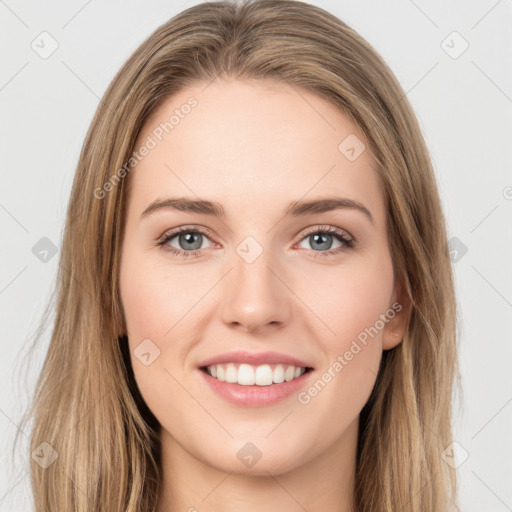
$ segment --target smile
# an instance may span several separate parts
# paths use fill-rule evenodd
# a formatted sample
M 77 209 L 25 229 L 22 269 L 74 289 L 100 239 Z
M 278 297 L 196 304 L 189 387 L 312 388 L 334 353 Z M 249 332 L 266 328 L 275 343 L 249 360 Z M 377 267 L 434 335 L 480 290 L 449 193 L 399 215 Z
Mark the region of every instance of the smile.
M 303 374 L 310 370 L 310 368 L 279 364 L 265 364 L 256 366 L 248 364 L 229 363 L 227 364 L 220 364 L 203 367 L 202 370 L 207 372 L 210 376 L 222 382 L 235 383 L 244 386 L 266 386 L 288 382 L 298 378 Z
M 271 405 L 297 394 L 306 386 L 314 372 L 312 368 L 300 367 L 289 365 L 269 365 L 265 364 L 254 367 L 243 363 L 238 366 L 232 363 L 199 367 L 199 374 L 210 389 L 218 396 L 238 406 L 255 407 L 262 407 Z M 228 381 L 226 377 L 232 381 Z

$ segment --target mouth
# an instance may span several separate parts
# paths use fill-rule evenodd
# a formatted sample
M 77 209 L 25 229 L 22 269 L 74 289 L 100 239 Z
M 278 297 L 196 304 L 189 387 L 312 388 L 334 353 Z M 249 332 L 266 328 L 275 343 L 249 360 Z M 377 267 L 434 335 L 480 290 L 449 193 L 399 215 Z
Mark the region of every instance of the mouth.
M 240 385 L 241 386 L 276 386 L 299 379 L 304 375 L 313 371 L 313 367 L 303 367 L 286 364 L 272 364 L 252 365 L 244 363 L 234 363 L 218 364 L 198 367 L 200 370 L 217 381 Z

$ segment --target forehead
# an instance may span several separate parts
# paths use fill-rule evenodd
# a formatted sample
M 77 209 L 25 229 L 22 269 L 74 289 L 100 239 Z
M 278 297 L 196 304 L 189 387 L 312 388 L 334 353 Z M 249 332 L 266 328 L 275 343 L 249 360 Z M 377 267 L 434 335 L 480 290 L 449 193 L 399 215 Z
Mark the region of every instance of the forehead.
M 135 145 L 135 151 L 146 144 L 153 147 L 137 164 L 131 174 L 131 200 L 140 213 L 155 197 L 174 196 L 197 196 L 222 202 L 228 214 L 231 208 L 269 209 L 295 200 L 328 194 L 349 197 L 370 206 L 375 218 L 385 214 L 375 162 L 360 130 L 347 115 L 330 103 L 316 95 L 280 82 L 264 81 L 218 80 L 209 84 L 197 83 L 168 98 L 146 121 Z

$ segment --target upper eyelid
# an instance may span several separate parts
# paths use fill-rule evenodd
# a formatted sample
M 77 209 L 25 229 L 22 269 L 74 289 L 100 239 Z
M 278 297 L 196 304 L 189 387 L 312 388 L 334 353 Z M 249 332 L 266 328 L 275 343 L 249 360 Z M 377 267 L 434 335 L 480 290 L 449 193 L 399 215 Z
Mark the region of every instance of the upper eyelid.
M 315 225 L 307 228 L 303 236 L 307 236 L 309 234 L 314 233 L 318 231 L 321 232 L 326 231 L 324 232 L 329 232 L 332 234 L 346 234 L 350 239 L 355 241 L 355 237 L 346 230 L 335 226 L 325 225 Z
M 214 238 L 212 231 L 207 228 L 203 226 L 194 225 L 192 226 L 187 225 L 181 226 L 168 230 L 161 235 L 157 240 L 162 240 L 170 238 L 173 238 L 183 232 L 197 232 Z

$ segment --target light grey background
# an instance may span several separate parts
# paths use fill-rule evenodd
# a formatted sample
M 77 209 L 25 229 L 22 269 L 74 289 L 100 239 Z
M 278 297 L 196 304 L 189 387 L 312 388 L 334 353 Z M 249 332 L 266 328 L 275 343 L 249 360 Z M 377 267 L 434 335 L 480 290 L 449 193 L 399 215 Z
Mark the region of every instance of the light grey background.
M 450 239 L 455 236 L 454 266 L 460 313 L 460 358 L 465 399 L 454 415 L 455 460 L 446 452 L 446 461 L 459 466 L 462 509 L 469 512 L 512 510 L 512 438 L 512 394 L 510 321 L 512 317 L 512 38 L 512 2 L 508 0 L 455 1 L 395 0 L 384 2 L 365 0 L 337 1 L 312 1 L 351 25 L 376 48 L 394 71 L 412 103 L 430 149 L 447 218 Z M 49 335 L 39 348 L 26 385 L 19 383 L 25 349 L 49 298 L 58 266 L 58 254 L 43 263 L 31 250 L 45 236 L 60 249 L 65 210 L 82 141 L 100 98 L 121 64 L 150 33 L 170 17 L 197 2 L 144 1 L 0 1 L 0 42 L 2 46 L 0 73 L 0 151 L 1 156 L 0 219 L 2 238 L 0 285 L 2 356 L 0 360 L 0 431 L 2 450 L 0 465 L 0 512 L 31 509 L 28 464 L 19 459 L 13 468 L 10 448 L 19 419 L 43 362 Z M 54 53 L 44 60 L 30 45 L 51 49 L 51 38 L 39 35 L 46 30 L 59 45 Z M 27 431 L 21 437 L 28 447 Z

